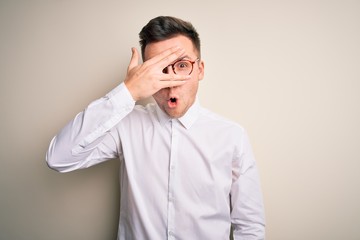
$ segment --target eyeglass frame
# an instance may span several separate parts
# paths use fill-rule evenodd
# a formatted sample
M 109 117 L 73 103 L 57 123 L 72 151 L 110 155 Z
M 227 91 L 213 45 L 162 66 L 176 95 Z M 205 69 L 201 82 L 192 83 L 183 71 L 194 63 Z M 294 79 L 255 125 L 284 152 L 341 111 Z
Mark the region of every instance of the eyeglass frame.
M 166 67 L 163 70 L 164 73 L 164 70 L 171 66 L 172 69 L 175 74 L 177 74 L 175 70 L 175 69 L 174 65 L 179 62 L 184 61 L 191 63 L 191 70 L 189 74 L 187 75 L 190 75 L 193 71 L 195 62 L 199 61 L 200 59 L 198 58 L 193 61 L 184 59 L 180 59 L 176 61 L 172 64 L 170 64 Z

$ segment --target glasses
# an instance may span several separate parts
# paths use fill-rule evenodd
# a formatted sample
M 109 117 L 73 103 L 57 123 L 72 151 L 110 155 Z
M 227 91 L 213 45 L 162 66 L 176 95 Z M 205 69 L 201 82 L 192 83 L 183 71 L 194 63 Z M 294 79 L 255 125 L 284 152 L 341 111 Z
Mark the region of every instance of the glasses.
M 174 73 L 178 75 L 190 75 L 192 72 L 194 63 L 198 61 L 199 59 L 198 57 L 197 59 L 193 61 L 187 60 L 179 60 L 174 63 L 169 65 L 165 68 L 163 69 L 163 73 L 168 73 L 168 67 L 170 67 L 171 66 Z

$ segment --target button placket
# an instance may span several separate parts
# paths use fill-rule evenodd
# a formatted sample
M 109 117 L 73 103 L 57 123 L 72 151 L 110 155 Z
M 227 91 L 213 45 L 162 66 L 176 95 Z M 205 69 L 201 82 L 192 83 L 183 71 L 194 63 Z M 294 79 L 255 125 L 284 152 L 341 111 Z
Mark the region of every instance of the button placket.
M 171 143 L 170 156 L 169 167 L 168 200 L 168 239 L 174 239 L 175 222 L 175 208 L 174 204 L 175 200 L 175 181 L 177 156 L 178 144 L 178 134 L 176 124 L 176 120 L 172 119 L 171 122 Z

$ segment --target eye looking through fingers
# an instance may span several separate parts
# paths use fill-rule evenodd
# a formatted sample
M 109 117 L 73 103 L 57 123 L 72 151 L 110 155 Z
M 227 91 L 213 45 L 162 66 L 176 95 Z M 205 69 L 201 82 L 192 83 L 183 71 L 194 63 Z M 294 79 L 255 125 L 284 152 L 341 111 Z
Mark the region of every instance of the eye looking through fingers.
M 170 64 L 162 70 L 163 73 L 168 74 L 169 72 L 169 68 L 171 68 L 171 69 L 174 74 L 181 75 L 189 75 L 192 73 L 195 62 L 196 62 L 200 59 L 198 58 L 197 58 L 193 61 L 186 59 L 184 59 L 188 57 L 183 57 L 183 58 L 176 60 L 174 63 Z

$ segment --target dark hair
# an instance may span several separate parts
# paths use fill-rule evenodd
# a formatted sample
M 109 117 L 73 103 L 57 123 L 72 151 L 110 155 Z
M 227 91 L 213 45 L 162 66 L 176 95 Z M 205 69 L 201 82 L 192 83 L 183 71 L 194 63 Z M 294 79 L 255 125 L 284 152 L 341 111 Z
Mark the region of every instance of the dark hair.
M 144 60 L 144 54 L 145 48 L 147 44 L 157 42 L 168 39 L 174 37 L 178 35 L 182 35 L 188 37 L 192 42 L 195 48 L 198 52 L 200 58 L 200 40 L 199 35 L 196 30 L 190 22 L 187 22 L 178 18 L 173 17 L 169 16 L 159 16 L 149 21 L 148 24 L 143 27 L 139 34 L 140 39 L 141 53 Z

